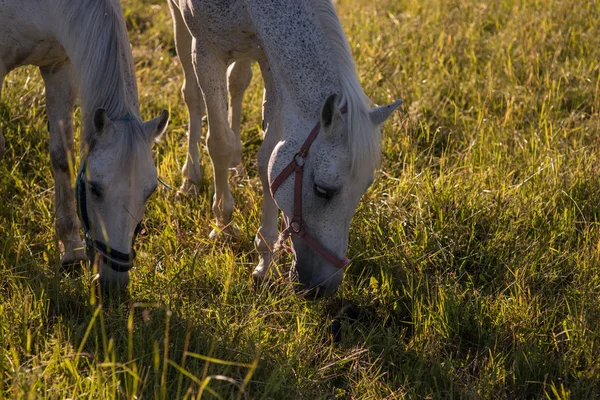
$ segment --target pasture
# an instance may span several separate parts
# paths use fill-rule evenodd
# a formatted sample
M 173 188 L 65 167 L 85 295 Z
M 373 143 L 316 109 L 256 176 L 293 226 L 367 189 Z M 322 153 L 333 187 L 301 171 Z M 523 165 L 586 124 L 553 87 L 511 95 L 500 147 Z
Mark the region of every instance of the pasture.
M 383 130 L 383 163 L 353 218 L 348 257 L 353 261 L 336 296 L 310 303 L 296 296 L 285 279 L 270 288 L 253 288 L 251 274 L 257 256 L 252 242 L 260 219 L 261 189 L 255 166 L 261 127 L 262 82 L 257 68 L 244 102 L 242 127 L 244 175 L 230 178 L 237 207 L 233 217 L 241 232 L 240 242 L 213 242 L 207 237 L 213 226 L 209 155 L 204 148 L 205 188 L 195 196 L 181 198 L 162 185 L 150 200 L 137 244 L 138 257 L 127 295 L 99 299 L 88 270 L 67 272 L 60 268 L 53 227 L 53 195 L 43 83 L 35 68 L 18 69 L 6 77 L 0 102 L 0 119 L 8 147 L 0 166 L 0 398 L 351 398 L 582 399 L 600 397 L 600 114 L 600 4 L 591 1 L 339 0 L 337 5 L 365 91 L 378 105 L 403 97 L 403 111 L 394 113 Z M 174 188 L 179 187 L 186 148 L 187 115 L 180 91 L 183 75 L 175 51 L 171 21 L 166 0 L 122 0 L 135 60 L 143 119 L 153 118 L 164 108 L 172 113 L 168 131 L 154 150 L 159 176 Z

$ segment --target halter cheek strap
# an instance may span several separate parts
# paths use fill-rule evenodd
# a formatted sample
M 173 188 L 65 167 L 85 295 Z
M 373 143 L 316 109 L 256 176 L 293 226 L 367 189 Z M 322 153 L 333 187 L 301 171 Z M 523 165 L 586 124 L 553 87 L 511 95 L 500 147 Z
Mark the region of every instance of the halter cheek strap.
M 130 254 L 123 253 L 111 248 L 104 243 L 92 238 L 90 232 L 90 223 L 87 208 L 85 173 L 86 166 L 84 162 L 76 180 L 76 195 L 79 214 L 84 234 L 85 245 L 87 251 L 93 249 L 97 251 L 101 254 L 106 265 L 117 272 L 127 272 L 133 268 L 133 263 L 136 257 L 136 253 L 133 248 L 136 238 L 142 227 L 139 222 L 135 229 L 132 241 L 132 249 Z
M 286 179 L 293 173 L 295 177 L 293 216 L 290 222 L 280 234 L 279 241 L 283 242 L 292 235 L 298 236 L 333 265 L 341 269 L 346 267 L 350 262 L 346 257 L 339 258 L 313 238 L 306 230 L 302 215 L 302 199 L 303 175 L 305 160 L 308 155 L 309 149 L 319 134 L 321 126 L 319 121 L 310 133 L 298 152 L 294 155 L 293 159 L 274 180 L 270 187 L 271 195 L 274 197 L 277 190 Z M 343 114 L 347 112 L 347 106 L 345 105 L 339 110 Z

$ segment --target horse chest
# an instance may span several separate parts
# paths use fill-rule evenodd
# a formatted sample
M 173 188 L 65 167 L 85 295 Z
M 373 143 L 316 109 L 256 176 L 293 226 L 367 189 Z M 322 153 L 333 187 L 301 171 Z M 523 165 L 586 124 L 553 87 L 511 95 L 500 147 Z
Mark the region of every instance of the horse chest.
M 68 58 L 63 48 L 58 42 L 51 40 L 41 40 L 27 47 L 23 48 L 15 54 L 17 58 L 13 61 L 17 63 L 15 67 L 23 65 L 35 65 L 41 67 L 54 67 L 62 65 L 68 61 Z

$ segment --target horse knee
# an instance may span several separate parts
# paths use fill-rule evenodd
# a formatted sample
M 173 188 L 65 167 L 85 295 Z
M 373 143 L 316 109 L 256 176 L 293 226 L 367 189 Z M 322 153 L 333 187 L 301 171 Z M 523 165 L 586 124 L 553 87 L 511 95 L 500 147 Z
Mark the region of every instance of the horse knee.
M 258 170 L 260 178 L 265 177 L 266 180 L 268 172 L 268 167 L 271 155 L 278 141 L 274 141 L 272 137 L 265 135 L 265 138 L 258 152 Z
M 207 139 L 207 145 L 209 153 L 213 162 L 219 158 L 230 158 L 232 154 L 235 149 L 236 140 L 235 136 L 233 132 L 229 127 L 225 127 L 225 129 L 220 129 L 219 132 L 211 133 L 209 127 L 209 133 Z
M 238 61 L 233 65 L 229 71 L 228 76 L 228 89 L 232 98 L 242 96 L 250 84 L 253 75 L 251 67 L 251 62 L 247 61 Z
M 69 173 L 69 157 L 66 151 L 62 149 L 56 148 L 51 148 L 50 153 L 51 164 L 54 172 L 65 173 Z
M 260 146 L 262 147 L 259 149 L 258 158 L 258 172 L 260 177 L 266 177 L 268 173 L 268 166 L 271 152 L 264 148 L 264 146 Z
M 198 85 L 194 82 L 190 82 L 186 79 L 183 85 L 181 90 L 184 101 L 189 109 L 200 109 L 200 113 L 204 113 L 204 100 L 202 94 Z
M 55 222 L 55 228 L 57 235 L 60 240 L 63 240 L 65 237 L 74 232 L 78 232 L 79 226 L 76 221 L 74 215 L 62 214 L 64 215 L 57 215 Z

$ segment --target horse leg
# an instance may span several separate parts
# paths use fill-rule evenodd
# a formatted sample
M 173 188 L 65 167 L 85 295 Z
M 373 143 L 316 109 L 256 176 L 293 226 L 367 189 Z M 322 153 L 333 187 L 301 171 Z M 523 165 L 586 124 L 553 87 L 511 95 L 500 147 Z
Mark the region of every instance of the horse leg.
M 266 61 L 261 61 L 260 65 L 265 84 L 263 107 L 263 119 L 264 139 L 258 154 L 258 170 L 263 189 L 263 203 L 261 221 L 261 225 L 255 237 L 255 246 L 259 256 L 259 262 L 253 273 L 254 280 L 259 281 L 265 278 L 269 270 L 273 255 L 273 248 L 278 236 L 278 210 L 270 191 L 268 177 L 268 166 L 271 155 L 275 146 L 282 139 L 283 126 L 281 110 L 281 104 L 270 69 Z
M 199 42 L 195 41 L 196 46 L 193 55 L 193 61 L 198 81 L 203 93 L 208 115 L 208 124 L 207 145 L 213 168 L 215 193 L 213 200 L 213 211 L 216 217 L 217 228 L 211 232 L 210 237 L 214 239 L 222 231 L 227 234 L 235 237 L 239 236 L 237 230 L 231 223 L 231 217 L 234 207 L 234 202 L 230 190 L 228 180 L 228 172 L 235 145 L 235 136 L 227 120 L 227 87 L 226 78 L 227 66 L 225 62 L 212 53 L 210 49 L 204 49 Z
M 184 82 L 182 88 L 182 95 L 187 107 L 189 116 L 188 149 L 185 163 L 182 170 L 183 178 L 183 182 L 180 191 L 183 193 L 188 193 L 200 187 L 202 183 L 203 172 L 200 157 L 200 144 L 202 128 L 202 120 L 205 114 L 205 106 L 201 91 L 196 78 L 192 59 L 193 39 L 186 26 L 179 9 L 169 0 L 169 5 L 172 13 L 175 35 L 175 41 L 177 52 L 184 70 Z
M 58 69 L 46 68 L 40 68 L 46 89 L 46 104 L 49 124 L 50 140 L 50 155 L 55 184 L 55 210 L 56 216 L 55 227 L 59 249 L 62 254 L 61 264 L 65 266 L 78 263 L 87 259 L 80 235 L 80 225 L 77 217 L 74 193 L 71 183 L 71 173 L 74 169 L 73 136 L 73 115 L 76 92 L 72 65 L 68 63 Z
M 228 69 L 228 88 L 230 96 L 230 100 L 229 113 L 228 117 L 230 126 L 234 133 L 236 139 L 234 145 L 234 149 L 231 161 L 230 168 L 234 170 L 238 175 L 242 174 L 243 169 L 241 165 L 242 145 L 240 137 L 241 123 L 241 113 L 243 96 L 251 81 L 252 77 L 251 59 L 244 59 L 236 62 Z

